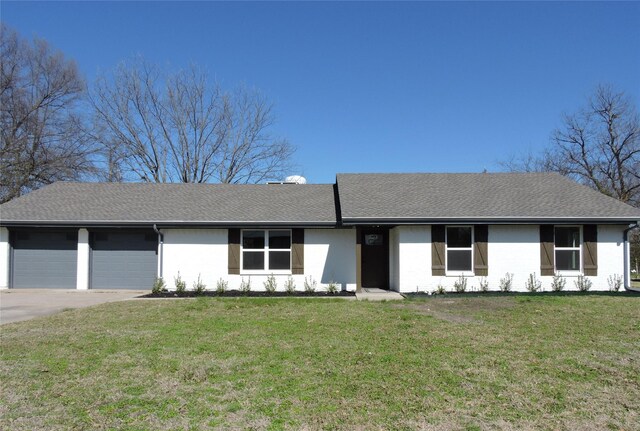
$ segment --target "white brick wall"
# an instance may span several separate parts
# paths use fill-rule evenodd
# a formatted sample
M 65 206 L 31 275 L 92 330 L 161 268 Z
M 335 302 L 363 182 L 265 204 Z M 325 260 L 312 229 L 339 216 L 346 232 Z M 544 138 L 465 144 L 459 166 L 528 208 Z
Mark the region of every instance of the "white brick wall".
M 526 291 L 525 283 L 530 273 L 534 273 L 542 282 L 543 290 L 551 290 L 552 276 L 541 277 L 540 272 L 539 225 L 491 225 L 488 231 L 489 235 L 488 240 L 489 270 L 487 278 L 490 290 L 498 290 L 500 280 L 508 272 L 514 274 L 513 283 L 513 291 Z M 418 227 L 396 227 L 397 232 L 390 247 L 399 249 L 400 263 L 398 284 L 401 292 L 434 291 L 440 284 L 448 290 L 453 290 L 453 285 L 458 276 L 431 276 L 431 263 L 430 226 Z M 614 274 L 623 275 L 623 248 L 622 237 L 625 226 L 598 225 L 598 277 L 588 277 L 593 283 L 592 290 L 608 290 L 607 278 Z M 480 277 L 468 277 L 468 287 L 478 289 Z M 576 290 L 574 283 L 577 277 L 567 277 L 566 290 Z
M 215 290 L 217 281 L 221 278 L 228 282 L 229 289 L 239 289 L 242 279 L 249 280 L 249 275 L 228 275 L 228 233 L 227 229 L 164 229 L 163 276 L 169 289 L 175 289 L 174 279 L 179 271 L 182 278 L 187 284 L 187 289 L 191 289 L 199 274 L 209 290 Z M 338 283 L 340 289 L 355 290 L 356 277 L 355 250 L 355 229 L 305 229 L 305 243 L 304 247 L 305 263 L 305 274 L 292 276 L 296 284 L 297 290 L 304 290 L 304 277 L 312 277 L 318 284 L 317 290 L 322 290 L 332 281 Z M 252 290 L 264 290 L 263 284 L 269 274 L 259 275 L 250 275 Z M 284 290 L 284 283 L 288 279 L 288 275 L 275 275 L 279 290 Z

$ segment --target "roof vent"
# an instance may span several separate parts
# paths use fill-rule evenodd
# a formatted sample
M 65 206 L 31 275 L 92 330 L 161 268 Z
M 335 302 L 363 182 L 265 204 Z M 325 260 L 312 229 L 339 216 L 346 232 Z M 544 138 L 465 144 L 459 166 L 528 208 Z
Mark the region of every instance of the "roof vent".
M 306 184 L 307 182 L 306 178 L 302 176 L 298 175 L 293 175 L 285 178 L 284 182 L 287 183 L 302 184 Z
M 307 183 L 306 179 L 302 176 L 296 175 L 292 175 L 294 176 L 289 176 L 284 179 L 284 181 L 270 181 L 266 183 L 268 184 L 305 184 Z

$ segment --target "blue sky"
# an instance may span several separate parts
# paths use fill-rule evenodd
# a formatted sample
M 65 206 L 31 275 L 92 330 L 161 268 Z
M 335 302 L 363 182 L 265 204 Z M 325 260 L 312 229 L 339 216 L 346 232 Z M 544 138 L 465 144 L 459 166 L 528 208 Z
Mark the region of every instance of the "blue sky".
M 1 19 L 25 37 L 41 36 L 76 61 L 86 78 L 91 82 L 99 71 L 111 69 L 120 61 L 139 54 L 151 61 L 177 69 L 194 62 L 204 67 L 228 89 L 242 83 L 260 89 L 274 102 L 278 120 L 275 131 L 297 145 L 296 161 L 299 171 L 314 183 L 333 182 L 336 172 L 475 172 L 500 170 L 497 162 L 512 154 L 543 149 L 564 112 L 576 111 L 599 82 L 607 82 L 628 93 L 637 103 L 640 99 L 640 2 L 584 2 L 509 2 L 337 3 L 87 2 L 1 2 Z

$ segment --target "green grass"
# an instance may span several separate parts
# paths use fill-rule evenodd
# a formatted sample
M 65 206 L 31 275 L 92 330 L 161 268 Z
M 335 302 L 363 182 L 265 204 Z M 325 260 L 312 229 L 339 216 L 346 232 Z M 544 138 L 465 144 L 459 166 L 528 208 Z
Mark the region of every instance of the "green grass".
M 509 430 L 546 429 L 640 429 L 640 296 L 606 296 L 549 296 L 438 298 L 390 303 L 374 303 L 338 300 L 252 299 L 143 300 L 108 304 L 1 327 L 0 384 L 0 430 L 71 429 L 310 429 L 374 430 L 379 429 Z

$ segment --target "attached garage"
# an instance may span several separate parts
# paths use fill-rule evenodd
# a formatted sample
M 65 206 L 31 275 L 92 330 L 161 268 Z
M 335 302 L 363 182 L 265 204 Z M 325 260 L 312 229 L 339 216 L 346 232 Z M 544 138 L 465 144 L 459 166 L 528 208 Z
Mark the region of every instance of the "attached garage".
M 157 273 L 157 250 L 158 242 L 157 235 L 152 231 L 95 231 L 90 233 L 91 257 L 90 272 L 91 276 L 90 289 L 128 289 L 147 290 L 151 288 Z
M 65 230 L 49 231 L 32 230 L 26 231 L 17 230 L 11 232 L 12 257 L 11 288 L 43 288 L 76 289 L 77 265 L 77 230 L 69 231 Z

